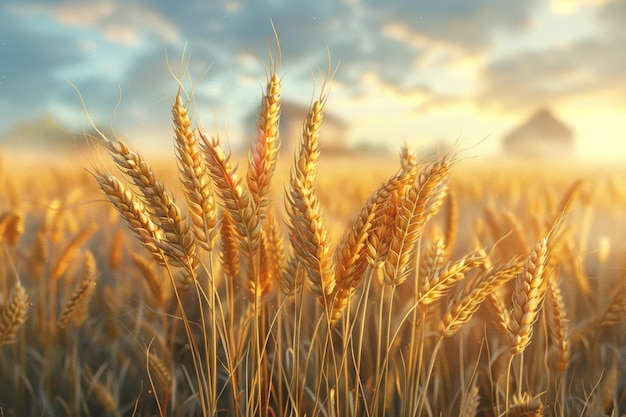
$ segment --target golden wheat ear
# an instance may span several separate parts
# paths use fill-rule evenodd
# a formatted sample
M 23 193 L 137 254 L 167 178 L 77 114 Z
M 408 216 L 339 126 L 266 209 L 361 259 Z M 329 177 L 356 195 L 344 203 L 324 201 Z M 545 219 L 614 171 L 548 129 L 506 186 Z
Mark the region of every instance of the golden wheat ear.
M 561 372 L 568 368 L 571 356 L 571 350 L 569 336 L 569 326 L 563 296 L 558 282 L 554 279 L 549 279 L 546 297 L 547 325 L 551 344 L 546 353 L 546 362 L 554 371 Z
M 332 256 L 330 250 L 330 241 L 317 194 L 316 182 L 319 153 L 319 137 L 322 120 L 325 98 L 323 94 L 320 99 L 315 101 L 310 108 L 303 127 L 302 137 L 294 165 L 291 171 L 289 186 L 286 195 L 286 209 L 288 217 L 289 234 L 294 255 L 306 270 L 308 283 L 311 289 L 325 305 L 334 290 L 335 282 Z M 296 265 L 294 261 L 289 265 Z
M 246 179 L 251 198 L 253 209 L 258 212 L 259 221 L 263 222 L 266 216 L 266 211 L 270 202 L 268 195 L 278 156 L 278 151 L 280 146 L 279 137 L 279 129 L 281 94 L 281 79 L 277 73 L 277 61 L 269 74 L 265 93 L 262 99 L 257 125 L 257 133 L 256 140 L 252 143 L 249 153 L 247 175 Z
M 18 332 L 25 320 L 28 309 L 28 297 L 23 286 L 18 282 L 13 287 L 0 312 L 0 346 L 16 342 Z
M 446 179 L 450 168 L 450 160 L 443 159 L 432 163 L 421 169 L 415 183 L 408 187 L 399 207 L 388 252 L 384 263 L 383 270 L 385 282 L 389 285 L 395 286 L 399 285 L 406 280 L 411 272 L 412 264 L 409 260 L 415 244 L 421 238 L 425 222 L 436 213 L 442 203 L 447 185 Z
M 18 243 L 20 238 L 24 232 L 24 217 L 22 213 L 14 211 L 9 211 L 0 215 L 0 242 L 6 242 L 10 246 L 15 247 Z
M 137 188 L 145 205 L 145 209 L 149 212 L 154 221 L 158 223 L 163 232 L 163 238 L 153 243 L 166 255 L 168 261 L 173 265 L 187 269 L 187 275 L 184 281 L 185 286 L 190 284 L 194 275 L 199 262 L 195 252 L 195 237 L 191 229 L 191 225 L 188 217 L 182 215 L 181 211 L 171 195 L 165 188 L 164 184 L 157 178 L 149 164 L 139 153 L 132 151 L 124 141 L 118 138 L 115 143 L 106 139 L 104 143 L 116 165 Z
M 163 231 L 147 210 L 142 202 L 133 191 L 128 188 L 125 184 L 112 175 L 96 170 L 93 174 L 101 189 L 109 200 L 121 215 L 137 238 L 159 264 L 164 265 L 165 261 L 163 254 L 159 249 L 157 242 L 161 241 L 164 237 Z
M 237 170 L 230 160 L 230 154 L 225 152 L 218 137 L 208 137 L 205 132 L 200 132 L 201 144 L 201 149 L 207 164 L 208 172 L 213 181 L 215 191 L 218 197 L 218 204 L 229 213 L 236 232 L 236 236 L 249 259 L 253 259 L 257 251 L 259 243 L 260 224 L 258 214 L 254 209 L 250 200 L 249 192 L 242 185 L 242 181 L 237 175 Z
M 57 326 L 60 329 L 67 327 L 71 320 L 78 326 L 76 327 L 80 327 L 87 315 L 87 304 L 95 288 L 96 280 L 96 262 L 92 252 L 88 251 L 84 254 L 83 269 L 80 279 L 70 298 L 67 302 L 60 315 Z
M 533 326 L 538 317 L 539 312 L 542 307 L 545 294 L 544 275 L 544 269 L 546 262 L 548 250 L 548 243 L 547 239 L 543 239 L 537 243 L 527 258 L 525 264 L 523 273 L 517 276 L 512 299 L 513 303 L 511 310 L 510 333 L 512 344 L 511 353 L 514 355 L 521 354 L 531 341 L 533 330 Z
M 181 96 L 181 91 L 179 87 L 172 109 L 175 145 L 180 181 L 184 194 L 196 242 L 199 246 L 208 251 L 212 250 L 216 233 L 217 217 L 217 209 L 213 193 L 212 182 L 207 172 L 206 163 L 200 149 L 196 134 L 191 127 L 191 120 L 187 108 L 183 103 Z
M 469 288 L 451 301 L 439 325 L 439 331 L 440 335 L 447 337 L 454 335 L 458 330 L 472 318 L 474 314 L 487 297 L 507 282 L 523 271 L 523 266 L 516 258 L 506 263 L 496 266 L 486 273 L 484 278 L 471 284 Z
M 335 273 L 336 284 L 332 300 L 332 306 L 331 321 L 335 322 L 341 317 L 351 297 L 364 277 L 369 263 L 364 250 L 376 211 L 376 204 L 372 201 L 368 201 L 357 218 L 352 223 L 348 228 L 344 237 L 341 243 L 336 250 Z

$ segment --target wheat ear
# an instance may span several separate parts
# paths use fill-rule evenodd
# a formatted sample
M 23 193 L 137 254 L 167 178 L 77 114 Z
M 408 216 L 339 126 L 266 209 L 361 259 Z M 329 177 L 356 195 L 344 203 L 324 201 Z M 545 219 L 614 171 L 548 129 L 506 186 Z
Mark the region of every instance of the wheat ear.
M 115 142 L 105 140 L 104 142 L 116 164 L 123 173 L 129 177 L 141 193 L 144 200 L 146 209 L 160 226 L 163 231 L 163 239 L 155 242 L 159 249 L 163 251 L 172 264 L 187 269 L 189 273 L 185 279 L 185 284 L 189 284 L 199 263 L 195 253 L 195 237 L 191 230 L 190 222 L 187 217 L 183 217 L 179 208 L 165 188 L 164 184 L 158 180 L 150 166 L 141 155 L 129 149 L 126 143 L 119 139 Z
M 78 327 L 82 324 L 86 316 L 86 310 L 88 301 L 95 287 L 96 280 L 95 277 L 96 265 L 94 256 L 91 251 L 86 251 L 84 257 L 82 274 L 77 286 L 74 290 L 70 298 L 63 309 L 59 317 L 57 327 L 60 329 L 66 328 L 72 318 Z
M 460 297 L 453 299 L 441 321 L 439 327 L 439 333 L 443 336 L 451 336 L 457 332 L 464 324 L 468 322 L 488 295 L 493 293 L 497 289 L 522 271 L 524 267 L 515 259 L 489 271 L 483 279 L 476 281 L 472 287 L 464 292 Z
M 442 191 L 446 186 L 445 180 L 450 166 L 450 160 L 442 159 L 422 168 L 415 183 L 408 188 L 397 213 L 392 237 L 383 269 L 383 274 L 386 284 L 394 286 L 399 285 L 407 278 L 411 271 L 412 265 L 409 261 L 414 245 L 419 239 L 423 232 L 423 227 L 428 218 L 434 214 L 441 204 Z
M 465 273 L 470 269 L 476 268 L 484 264 L 484 258 L 478 254 L 474 253 L 466 256 L 457 261 L 451 262 L 440 269 L 435 275 L 432 280 L 423 280 L 420 286 L 420 297 L 421 303 L 427 305 L 435 302 L 445 295 L 454 285 L 465 277 Z
M 16 340 L 17 334 L 21 326 L 25 320 L 28 309 L 28 298 L 25 290 L 20 283 L 16 283 L 13 287 L 6 302 L 0 311 L 0 346 L 7 344 L 14 343 Z
M 132 262 L 137 268 L 144 279 L 155 301 L 157 306 L 163 306 L 169 297 L 169 292 L 166 290 L 170 287 L 166 285 L 166 282 L 157 275 L 152 267 L 152 264 L 134 251 L 131 255 Z
M 418 172 L 416 156 L 407 145 L 401 147 L 400 158 L 401 169 L 394 175 L 382 183 L 374 192 L 370 197 L 367 204 L 376 205 L 375 213 L 365 249 L 370 262 L 377 268 L 382 267 L 387 256 L 390 243 L 392 239 L 396 216 L 400 205 L 401 196 L 408 185 L 414 182 Z
M 547 257 L 547 239 L 545 238 L 538 242 L 535 246 L 525 261 L 524 271 L 517 276 L 513 293 L 512 300 L 510 330 L 510 335 L 512 342 L 511 353 L 514 355 L 521 354 L 530 342 L 533 330 L 533 326 L 538 317 L 539 312 L 542 306 L 545 293 L 544 278 L 544 269 Z
M 224 151 L 218 138 L 214 137 L 209 138 L 204 132 L 200 132 L 202 150 L 207 163 L 207 167 L 214 184 L 216 193 L 219 197 L 219 203 L 229 214 L 236 231 L 237 238 L 241 241 L 242 247 L 246 249 L 246 254 L 251 260 L 256 252 L 259 244 L 260 222 L 258 216 L 253 207 L 248 193 L 241 184 L 241 179 L 237 177 L 236 168 L 230 163 L 230 155 Z
M 359 216 L 355 219 L 345 235 L 336 251 L 335 270 L 335 275 L 336 285 L 332 299 L 333 303 L 331 317 L 331 321 L 335 321 L 339 319 L 346 307 L 348 302 L 364 276 L 368 263 L 365 251 L 362 250 L 367 243 L 367 239 L 376 210 L 376 203 L 368 201 L 361 211 Z
M 259 221 L 263 222 L 266 216 L 265 212 L 269 203 L 268 195 L 270 190 L 271 179 L 273 175 L 277 161 L 279 146 L 279 124 L 280 114 L 281 80 L 277 73 L 277 61 L 274 66 L 268 80 L 265 93 L 262 99 L 257 125 L 257 136 L 249 151 L 247 178 L 247 184 L 250 192 L 253 209 L 258 213 Z
M 583 338 L 589 333 L 599 328 L 614 325 L 621 322 L 626 311 L 626 283 L 622 283 L 614 292 L 603 311 L 595 317 L 583 322 L 575 327 L 572 332 L 571 341 L 578 341 Z
M 63 276 L 80 248 L 91 236 L 95 232 L 95 228 L 86 228 L 76 235 L 60 252 L 51 268 L 50 277 L 52 280 L 57 279 Z
M 540 417 L 544 415 L 544 408 L 543 404 L 539 398 L 534 398 L 528 393 L 524 393 L 520 396 L 513 395 L 513 403 L 506 413 L 507 416 L 514 417 Z
M 207 172 L 205 160 L 201 154 L 195 132 L 191 129 L 191 120 L 187 108 L 182 101 L 179 88 L 172 110 L 176 154 L 180 180 L 185 197 L 189 215 L 192 222 L 192 226 L 198 245 L 208 251 L 212 250 L 217 220 L 217 210 L 213 193 L 211 180 Z
M 226 276 L 232 279 L 239 273 L 240 262 L 239 251 L 239 242 L 236 227 L 233 223 L 233 220 L 229 211 L 223 211 L 222 214 L 220 228 L 220 251 L 218 252 L 218 256 Z
M 262 289 L 262 293 L 269 292 L 275 282 L 279 283 L 285 271 L 285 258 L 283 238 L 280 232 L 279 227 L 271 210 L 267 210 L 267 216 L 262 227 L 260 236 L 261 240 L 261 256 L 260 265 L 262 273 L 259 280 L 259 284 Z
M 322 93 L 321 98 L 313 103 L 305 120 L 302 137 L 294 166 L 291 171 L 289 186 L 286 197 L 286 208 L 288 215 L 289 234 L 294 253 L 307 271 L 308 281 L 313 292 L 317 295 L 325 299 L 333 293 L 335 281 L 330 249 L 330 242 L 317 195 L 316 185 L 317 167 L 319 152 L 319 134 L 322 121 L 323 109 L 326 97 Z
M 10 246 L 15 247 L 19 241 L 20 238 L 24 232 L 24 216 L 19 212 L 10 211 L 2 214 L 0 217 L 0 242 L 5 241 Z
M 562 294 L 558 283 L 553 279 L 549 279 L 546 297 L 546 307 L 548 332 L 550 337 L 551 345 L 547 352 L 549 356 L 547 363 L 553 369 L 560 372 L 564 371 L 568 367 L 571 355 L 568 321 Z
M 476 382 L 476 378 L 474 378 L 468 392 L 463 395 L 459 412 L 459 417 L 476 417 L 480 400 L 479 390 Z
M 449 259 L 451 255 L 457 239 L 458 229 L 459 205 L 456 193 L 449 192 L 447 198 L 447 209 L 445 221 L 445 258 Z
M 163 238 L 163 232 L 160 227 L 156 224 L 140 199 L 122 182 L 115 177 L 107 173 L 96 171 L 94 174 L 95 178 L 103 192 L 122 216 L 139 241 L 152 255 L 158 263 L 164 264 L 165 260 L 157 242 L 160 242 Z

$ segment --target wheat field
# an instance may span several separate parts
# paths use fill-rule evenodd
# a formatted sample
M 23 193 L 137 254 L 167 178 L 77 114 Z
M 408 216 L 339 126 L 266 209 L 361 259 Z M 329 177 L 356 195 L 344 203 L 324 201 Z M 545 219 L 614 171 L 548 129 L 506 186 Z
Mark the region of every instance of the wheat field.
M 626 415 L 626 244 L 626 172 L 562 165 L 474 160 L 457 146 L 435 158 L 423 158 L 408 145 L 399 150 L 399 158 L 370 160 L 323 155 L 324 106 L 331 98 L 329 84 L 322 82 L 303 124 L 295 155 L 281 154 L 279 131 L 282 73 L 272 57 L 257 122 L 257 133 L 246 155 L 232 155 L 219 135 L 196 126 L 193 102 L 182 81 L 172 104 L 172 157 L 148 161 L 122 138 L 102 134 L 93 138 L 94 152 L 83 158 L 42 162 L 5 154 L 0 161 L 0 411 L 2 416 L 497 416 L 617 416 Z

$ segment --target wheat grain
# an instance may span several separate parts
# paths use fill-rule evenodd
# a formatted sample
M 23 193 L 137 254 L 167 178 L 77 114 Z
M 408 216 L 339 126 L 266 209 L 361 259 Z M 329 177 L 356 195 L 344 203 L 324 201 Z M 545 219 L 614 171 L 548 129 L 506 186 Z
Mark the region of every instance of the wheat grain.
M 259 292 L 255 290 L 256 283 L 252 281 L 253 293 L 256 296 L 261 296 L 271 291 L 273 284 L 279 282 L 284 273 L 285 265 L 285 259 L 283 242 L 283 238 L 280 233 L 279 226 L 276 222 L 271 210 L 268 210 L 267 215 L 260 233 L 261 244 L 260 259 L 260 271 L 259 284 L 261 291 Z
M 154 270 L 149 262 L 136 252 L 132 252 L 131 257 L 133 263 L 137 268 L 147 284 L 155 301 L 157 306 L 163 306 L 169 297 L 169 293 L 167 290 L 166 282 L 159 277 Z
M 486 300 L 486 304 L 489 309 L 494 315 L 496 319 L 495 325 L 503 334 L 508 335 L 510 327 L 511 316 L 509 311 L 498 293 L 494 292 L 488 296 Z
M 372 194 L 368 200 L 368 204 L 375 204 L 376 208 L 371 230 L 368 237 L 368 244 L 364 246 L 371 263 L 377 268 L 383 265 L 389 249 L 389 245 L 393 237 L 396 216 L 400 205 L 400 196 L 408 185 L 414 182 L 418 171 L 416 156 L 406 145 L 401 148 L 400 157 L 401 167 L 400 171 L 381 184 Z
M 602 327 L 606 327 L 620 323 L 626 312 L 626 283 L 622 283 L 614 292 L 602 312 L 596 316 L 579 324 L 573 329 L 571 338 L 572 342 L 576 342 L 587 336 L 590 333 Z

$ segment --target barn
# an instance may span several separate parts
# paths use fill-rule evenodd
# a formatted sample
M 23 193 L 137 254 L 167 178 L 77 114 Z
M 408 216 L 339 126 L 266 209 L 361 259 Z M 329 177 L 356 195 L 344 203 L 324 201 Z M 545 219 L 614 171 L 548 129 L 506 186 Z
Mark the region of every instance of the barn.
M 539 109 L 520 125 L 509 132 L 503 139 L 503 149 L 506 154 L 520 157 L 543 158 L 561 158 L 570 156 L 574 153 L 575 138 L 574 131 L 562 121 L 557 118 L 549 108 L 545 107 Z

